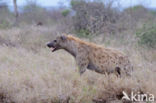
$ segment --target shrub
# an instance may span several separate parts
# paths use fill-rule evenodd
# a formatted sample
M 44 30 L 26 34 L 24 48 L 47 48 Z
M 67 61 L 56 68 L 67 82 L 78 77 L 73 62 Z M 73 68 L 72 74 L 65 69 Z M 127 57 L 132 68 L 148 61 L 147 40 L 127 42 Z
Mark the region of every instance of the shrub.
M 38 4 L 34 2 L 28 2 L 23 8 L 22 13 L 20 15 L 20 21 L 23 22 L 23 21 L 28 24 L 30 24 L 35 23 L 35 24 L 39 22 L 42 22 L 44 24 L 48 24 L 49 23 L 48 19 L 49 20 L 48 14 L 46 9 L 41 6 Z
M 155 24 L 151 24 L 149 25 L 146 24 L 142 27 L 144 28 L 139 29 L 136 33 L 136 35 L 139 39 L 138 43 L 141 44 L 143 44 L 149 47 L 155 48 L 156 46 L 156 25 Z
M 10 27 L 11 24 L 6 20 L 0 20 L 0 29 L 4 29 Z
M 104 30 L 104 29 L 107 25 L 108 24 L 112 24 L 116 23 L 116 21 L 118 17 L 118 12 L 113 8 L 111 2 L 109 6 L 109 7 L 104 4 L 103 2 L 95 0 L 88 1 L 86 0 L 72 0 L 71 3 L 71 7 L 75 14 L 73 17 L 73 21 L 74 29 L 77 31 L 85 30 L 86 32 L 86 30 L 90 32 L 92 34 L 99 34 L 105 31 Z
M 2 4 L 3 0 L 1 3 L 1 0 L 0 1 L 0 29 L 4 29 L 8 27 L 12 24 L 12 22 L 14 19 L 14 15 L 8 8 L 7 4 L 3 3 Z
M 77 34 L 76 32 L 77 36 L 82 37 L 89 38 L 90 34 L 91 34 L 88 30 L 82 29 L 78 31 L 77 30 Z
M 65 18 L 68 14 L 69 16 L 70 10 L 67 9 L 62 11 L 62 14 Z

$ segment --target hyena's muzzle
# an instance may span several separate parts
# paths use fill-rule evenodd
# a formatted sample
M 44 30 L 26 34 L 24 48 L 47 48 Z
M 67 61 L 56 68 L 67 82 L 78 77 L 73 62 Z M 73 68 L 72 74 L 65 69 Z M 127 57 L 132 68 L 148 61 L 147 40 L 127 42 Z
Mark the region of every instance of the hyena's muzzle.
M 57 40 L 55 40 L 47 44 L 47 46 L 52 49 L 52 53 L 53 52 L 57 50 L 61 48 L 60 47 L 58 43 L 57 44 Z

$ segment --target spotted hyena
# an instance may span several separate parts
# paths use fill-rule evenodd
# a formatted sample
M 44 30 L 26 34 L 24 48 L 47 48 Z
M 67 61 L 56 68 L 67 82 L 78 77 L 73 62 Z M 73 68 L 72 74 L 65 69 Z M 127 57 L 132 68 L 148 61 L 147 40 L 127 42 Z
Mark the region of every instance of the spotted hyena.
M 58 36 L 56 39 L 46 45 L 50 48 L 52 48 L 52 52 L 57 51 L 55 50 L 63 49 L 68 52 L 75 57 L 77 65 L 79 66 L 79 70 L 80 74 L 83 74 L 86 70 L 87 69 L 92 70 L 96 72 L 104 74 L 106 73 L 108 74 L 113 73 L 121 75 L 130 75 L 132 68 L 131 64 L 127 56 L 121 52 L 113 49 L 103 47 L 99 45 L 97 45 L 93 43 L 83 41 L 76 37 L 69 35 L 65 35 L 61 36 Z

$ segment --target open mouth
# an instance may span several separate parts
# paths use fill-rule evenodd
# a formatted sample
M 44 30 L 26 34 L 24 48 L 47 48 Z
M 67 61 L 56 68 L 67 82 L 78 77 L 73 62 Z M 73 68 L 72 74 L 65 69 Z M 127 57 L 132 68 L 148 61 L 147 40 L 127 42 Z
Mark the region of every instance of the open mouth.
M 48 46 L 51 50 L 53 52 L 59 49 L 59 47 L 58 46 L 54 46 L 54 45 L 49 43 L 48 45 L 47 43 L 47 48 Z
M 53 52 L 58 49 L 55 47 L 51 47 L 51 51 Z

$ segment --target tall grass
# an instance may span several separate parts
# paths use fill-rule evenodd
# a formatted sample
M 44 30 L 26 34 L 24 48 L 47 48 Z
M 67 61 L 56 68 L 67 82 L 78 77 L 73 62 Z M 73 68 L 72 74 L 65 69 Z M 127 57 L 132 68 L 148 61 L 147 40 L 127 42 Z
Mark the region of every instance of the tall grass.
M 156 63 L 156 55 L 155 49 L 146 50 L 146 48 L 139 47 L 132 34 L 131 35 L 123 36 L 123 40 L 120 38 L 107 36 L 103 38 L 99 37 L 92 39 L 92 41 L 102 45 L 119 49 L 125 52 L 131 59 L 134 65 L 134 70 L 133 74 L 131 78 L 119 78 L 114 75 L 103 75 L 87 70 L 81 77 L 77 70 L 78 68 L 73 57 L 69 54 L 62 50 L 52 53 L 45 45 L 47 41 L 53 40 L 56 36 L 55 27 L 22 27 L 20 28 L 14 28 L 0 31 L 0 37 L 3 42 L 4 43 L 0 42 L 0 102 L 3 103 L 69 103 L 92 103 L 96 101 L 102 101 L 102 103 L 111 101 L 114 103 L 121 103 L 122 91 L 126 91 L 129 95 L 131 91 L 137 92 L 154 94 L 156 97 L 156 74 L 155 76 L 156 71 L 155 67 Z M 127 39 L 127 36 L 129 36 L 130 39 Z

